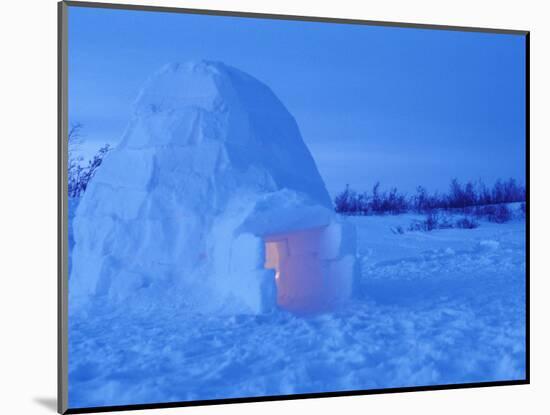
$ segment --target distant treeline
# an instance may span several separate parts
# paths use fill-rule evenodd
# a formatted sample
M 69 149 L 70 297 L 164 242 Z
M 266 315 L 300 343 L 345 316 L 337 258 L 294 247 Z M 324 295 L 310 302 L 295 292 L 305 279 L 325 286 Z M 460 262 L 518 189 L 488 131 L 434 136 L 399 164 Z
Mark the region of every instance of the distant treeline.
M 408 212 L 428 213 L 435 210 L 458 209 L 465 209 L 471 207 L 517 202 L 524 202 L 526 198 L 526 190 L 524 186 L 517 184 L 515 180 L 511 178 L 507 181 L 497 180 L 492 187 L 488 187 L 482 181 L 461 183 L 456 179 L 452 180 L 447 193 L 429 193 L 423 186 L 418 186 L 415 194 L 410 197 L 394 188 L 387 191 L 380 191 L 380 183 L 376 183 L 370 192 L 358 192 L 348 187 L 334 198 L 336 212 L 347 215 L 398 214 Z

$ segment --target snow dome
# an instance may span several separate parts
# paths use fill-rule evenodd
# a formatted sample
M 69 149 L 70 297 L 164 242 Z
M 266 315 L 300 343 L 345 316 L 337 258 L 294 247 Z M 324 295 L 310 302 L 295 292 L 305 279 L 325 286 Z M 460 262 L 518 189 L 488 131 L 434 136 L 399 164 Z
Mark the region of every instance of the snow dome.
M 335 215 L 330 198 L 312 157 L 301 137 L 296 121 L 267 86 L 245 73 L 221 63 L 199 62 L 166 65 L 148 81 L 137 99 L 133 116 L 119 145 L 108 154 L 82 199 L 74 219 L 74 245 L 70 283 L 70 305 L 77 308 L 101 297 L 115 304 L 183 306 L 206 312 L 258 313 L 277 307 L 297 312 L 323 310 L 336 306 L 351 296 L 355 266 L 355 229 Z

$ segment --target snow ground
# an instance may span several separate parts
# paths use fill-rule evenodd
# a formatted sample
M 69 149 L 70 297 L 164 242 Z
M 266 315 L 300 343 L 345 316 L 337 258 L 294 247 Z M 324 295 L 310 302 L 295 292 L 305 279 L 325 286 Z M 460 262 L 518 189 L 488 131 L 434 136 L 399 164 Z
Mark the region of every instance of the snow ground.
M 136 312 L 99 306 L 86 316 L 71 314 L 69 322 L 69 402 L 71 408 L 93 406 L 146 403 L 409 386 L 520 379 L 525 377 L 525 220 L 517 219 L 505 224 L 482 222 L 479 228 L 470 230 L 452 229 L 398 234 L 391 231 L 398 226 L 407 227 L 416 215 L 349 217 L 357 227 L 361 272 L 356 298 L 345 307 L 332 313 L 302 317 L 279 311 L 264 315 L 223 317 L 188 314 L 185 310 Z

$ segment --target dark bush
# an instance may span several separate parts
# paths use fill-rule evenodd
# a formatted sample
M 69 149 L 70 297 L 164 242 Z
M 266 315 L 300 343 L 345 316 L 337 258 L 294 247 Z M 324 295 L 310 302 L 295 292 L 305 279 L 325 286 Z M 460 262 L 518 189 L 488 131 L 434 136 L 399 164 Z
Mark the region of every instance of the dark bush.
M 68 189 L 69 197 L 80 197 L 87 187 L 89 183 L 94 176 L 97 170 L 102 163 L 103 159 L 110 149 L 109 145 L 105 145 L 104 147 L 100 148 L 93 158 L 94 159 L 88 161 L 88 165 L 83 167 L 79 163 L 80 160 L 71 160 L 68 169 Z
M 397 227 L 392 227 L 391 230 L 394 234 L 404 234 L 405 232 L 405 231 L 402 226 L 395 226 Z
M 481 219 L 491 217 L 495 215 L 496 211 L 496 206 L 492 205 L 488 205 L 484 206 L 477 206 L 472 210 L 469 213 L 473 214 L 475 217 Z
M 491 222 L 499 223 L 503 223 L 507 222 L 512 219 L 512 212 L 506 204 L 502 204 L 498 205 L 492 205 L 476 207 L 473 213 L 475 217 L 479 218 L 483 218 Z
M 496 205 L 494 214 L 487 216 L 487 220 L 497 223 L 504 223 L 509 221 L 512 217 L 512 213 L 508 207 L 507 205 L 502 204 L 497 206 Z
M 425 230 L 430 231 L 439 227 L 439 215 L 435 212 L 431 212 L 426 215 L 426 219 L 422 222 L 424 225 Z
M 456 228 L 467 229 L 473 229 L 478 227 L 479 225 L 473 218 L 466 216 L 460 219 L 459 219 L 455 222 L 455 226 Z
M 436 211 L 432 211 L 427 214 L 424 220 L 420 221 L 415 221 L 409 226 L 408 230 L 413 231 L 431 231 L 437 229 L 445 229 L 452 228 L 453 225 L 448 216 Z
M 70 198 L 79 198 L 85 190 L 103 161 L 105 155 L 109 152 L 110 148 L 108 144 L 100 148 L 91 160 L 88 161 L 87 165 L 82 166 L 83 158 L 75 156 L 75 151 L 81 143 L 81 135 L 82 125 L 78 123 L 72 125 L 69 131 L 68 138 L 69 157 L 68 160 L 68 194 Z

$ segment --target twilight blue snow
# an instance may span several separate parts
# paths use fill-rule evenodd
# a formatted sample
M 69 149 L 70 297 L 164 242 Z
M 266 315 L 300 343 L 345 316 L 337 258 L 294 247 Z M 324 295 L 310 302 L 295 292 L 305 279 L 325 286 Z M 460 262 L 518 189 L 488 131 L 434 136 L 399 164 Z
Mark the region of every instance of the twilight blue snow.
M 69 139 L 72 181 L 84 185 L 69 203 L 69 408 L 76 408 L 526 379 L 525 298 L 526 256 L 525 154 L 525 48 L 522 36 L 512 35 L 99 9 L 69 6 L 69 123 L 83 123 L 80 137 Z M 98 154 L 94 170 L 85 164 L 104 143 L 113 145 Z M 385 192 L 373 185 L 379 181 L 390 190 Z

